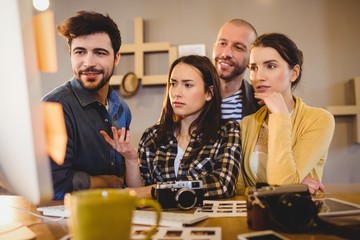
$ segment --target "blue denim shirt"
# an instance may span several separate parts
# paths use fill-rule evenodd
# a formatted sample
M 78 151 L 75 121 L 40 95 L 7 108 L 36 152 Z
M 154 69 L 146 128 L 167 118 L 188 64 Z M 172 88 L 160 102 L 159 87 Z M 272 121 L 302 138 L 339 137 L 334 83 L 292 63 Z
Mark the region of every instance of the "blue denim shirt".
M 127 104 L 110 87 L 108 95 L 108 111 L 104 105 L 97 101 L 93 95 L 82 87 L 76 78 L 73 79 L 55 89 L 43 97 L 42 101 L 57 102 L 61 103 L 63 108 L 68 138 L 66 153 L 64 164 L 60 165 L 51 160 L 51 165 L 54 193 L 54 199 L 59 200 L 63 199 L 65 193 L 83 189 L 88 189 L 90 186 L 90 176 L 103 175 L 110 175 L 123 176 L 125 172 L 125 164 L 122 156 L 111 147 L 104 139 L 99 130 L 105 130 L 112 138 L 111 126 L 113 125 L 117 128 L 124 127 L 129 130 L 131 119 L 131 113 Z

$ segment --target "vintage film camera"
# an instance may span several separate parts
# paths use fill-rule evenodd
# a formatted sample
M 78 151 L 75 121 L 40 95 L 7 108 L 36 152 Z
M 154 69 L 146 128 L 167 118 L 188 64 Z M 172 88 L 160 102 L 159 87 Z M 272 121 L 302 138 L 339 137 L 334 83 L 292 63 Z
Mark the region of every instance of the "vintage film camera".
M 258 188 L 253 188 L 249 190 L 247 197 L 247 221 L 249 229 L 258 230 L 262 230 L 269 229 L 286 231 L 291 232 L 297 232 L 312 228 L 317 217 L 318 208 L 312 199 L 306 184 L 288 184 L 290 185 L 272 186 L 265 186 Z
M 156 187 L 152 189 L 153 196 L 160 204 L 163 209 L 173 208 L 190 209 L 196 206 L 202 206 L 204 193 L 203 186 L 203 182 L 200 180 L 194 180 L 192 181 L 181 181 L 165 182 L 157 183 Z

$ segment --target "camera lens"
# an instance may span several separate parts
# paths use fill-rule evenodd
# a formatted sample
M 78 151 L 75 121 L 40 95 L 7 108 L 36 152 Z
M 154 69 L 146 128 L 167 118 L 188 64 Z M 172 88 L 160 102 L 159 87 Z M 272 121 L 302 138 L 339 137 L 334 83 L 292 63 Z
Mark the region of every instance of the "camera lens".
M 275 206 L 275 210 L 274 214 L 278 221 L 284 225 L 293 229 L 300 229 L 304 228 L 312 222 L 318 212 L 314 203 L 311 199 L 304 197 L 298 194 L 283 194 L 278 200 Z
M 186 188 L 182 188 L 176 193 L 175 200 L 177 204 L 178 207 L 184 209 L 190 209 L 196 205 L 197 199 L 195 191 L 192 189 Z

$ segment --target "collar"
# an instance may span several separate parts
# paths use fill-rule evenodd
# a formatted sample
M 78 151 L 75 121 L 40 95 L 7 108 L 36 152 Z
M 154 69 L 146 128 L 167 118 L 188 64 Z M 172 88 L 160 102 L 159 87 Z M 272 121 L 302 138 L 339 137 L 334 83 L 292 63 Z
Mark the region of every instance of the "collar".
M 75 76 L 70 82 L 71 85 L 75 95 L 80 103 L 82 107 L 84 107 L 93 103 L 94 103 L 98 102 L 96 98 L 91 94 L 91 92 L 83 88 L 82 86 L 76 78 Z M 113 88 L 109 87 L 108 98 L 108 107 L 111 101 L 112 102 L 116 102 L 114 103 L 118 104 L 120 103 L 116 103 L 119 101 L 117 97 L 115 95 L 117 94 L 111 89 Z

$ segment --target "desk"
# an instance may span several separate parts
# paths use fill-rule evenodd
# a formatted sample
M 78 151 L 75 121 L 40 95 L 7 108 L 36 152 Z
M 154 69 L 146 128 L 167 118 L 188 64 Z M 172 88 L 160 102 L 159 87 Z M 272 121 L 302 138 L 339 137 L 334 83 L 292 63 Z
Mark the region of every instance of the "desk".
M 41 219 L 26 212 L 21 211 L 9 206 L 13 206 L 31 211 L 37 214 L 36 207 L 23 198 L 18 196 L 2 195 L 0 198 L 0 224 L 10 223 L 15 221 L 20 222 L 29 227 L 37 236 L 36 240 L 58 240 L 68 233 L 67 220 L 62 220 L 58 222 L 53 222 Z M 241 233 L 251 232 L 246 223 L 246 217 L 226 217 L 221 218 L 209 218 L 202 222 L 195 225 L 197 227 L 222 227 L 222 240 L 236 240 L 236 236 Z M 328 192 L 322 196 L 324 197 L 332 197 L 355 203 L 360 205 L 360 184 L 347 184 L 345 185 L 330 185 L 326 186 Z M 281 233 L 291 239 L 314 240 L 322 239 L 339 240 L 339 237 L 319 232 L 313 232 L 315 233 L 295 234 Z M 55 205 L 63 204 L 63 201 L 54 201 L 50 204 Z M 234 199 L 238 200 L 245 199 L 242 197 L 237 197 Z

